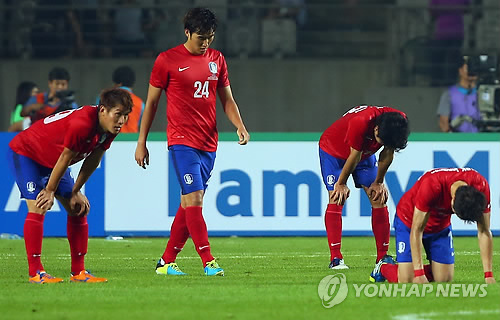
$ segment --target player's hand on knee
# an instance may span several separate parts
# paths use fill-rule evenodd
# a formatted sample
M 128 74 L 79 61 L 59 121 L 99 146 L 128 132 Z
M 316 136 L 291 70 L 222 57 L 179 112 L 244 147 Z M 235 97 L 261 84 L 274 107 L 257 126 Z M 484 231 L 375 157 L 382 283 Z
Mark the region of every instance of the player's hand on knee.
M 88 215 L 90 208 L 90 204 L 86 196 L 80 192 L 79 192 L 72 194 L 70 201 L 70 206 L 72 213 L 77 215 L 78 216 Z
M 149 165 L 149 154 L 148 150 L 146 146 L 142 144 L 138 144 L 136 148 L 135 155 L 135 159 L 138 165 L 145 169 L 146 169 L 146 165 Z
M 413 282 L 414 283 L 420 284 L 429 283 L 429 282 L 426 276 L 425 275 L 421 275 L 423 276 L 414 277 Z
M 54 203 L 54 193 L 55 192 L 44 189 L 37 195 L 35 205 L 39 208 L 47 211 L 51 209 Z
M 345 201 L 349 196 L 350 195 L 350 191 L 346 184 L 338 184 L 338 181 L 334 186 L 332 197 L 333 202 L 338 205 L 343 205 Z
M 388 197 L 388 193 L 387 189 L 383 183 L 379 183 L 373 182 L 375 183 L 372 183 L 367 192 L 371 200 L 375 202 L 375 201 L 380 203 L 381 204 L 385 204 L 387 201 Z
M 495 278 L 491 277 L 487 277 L 486 279 L 485 277 L 485 283 L 488 284 L 492 284 L 496 283 L 496 282 Z

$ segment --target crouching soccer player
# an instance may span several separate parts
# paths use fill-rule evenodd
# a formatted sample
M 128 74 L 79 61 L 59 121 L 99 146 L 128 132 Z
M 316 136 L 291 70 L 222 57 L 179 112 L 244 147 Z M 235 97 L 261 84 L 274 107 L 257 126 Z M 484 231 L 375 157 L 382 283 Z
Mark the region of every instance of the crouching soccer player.
M 377 253 L 376 263 L 385 256 L 388 250 L 390 235 L 389 215 L 386 204 L 388 192 L 383 183 L 385 175 L 393 159 L 394 152 L 406 148 L 409 132 L 409 126 L 407 118 L 403 112 L 388 107 L 366 106 L 358 106 L 348 111 L 338 120 L 333 123 L 322 135 L 319 142 L 319 156 L 323 180 L 329 193 L 329 202 L 325 215 L 325 223 L 330 251 L 330 269 L 349 269 L 344 263 L 341 251 L 342 213 L 344 202 L 348 198 L 350 191 L 346 184 L 351 173 L 356 187 L 364 189 L 370 201 L 372 208 L 372 227 L 375 238 Z M 379 155 L 378 169 L 374 153 L 383 146 L 384 148 Z
M 468 168 L 431 169 L 421 177 L 410 190 L 405 193 L 398 204 L 394 224 L 396 233 L 397 265 L 390 256 L 384 257 L 375 267 L 370 277 L 371 282 L 382 282 L 386 280 L 395 283 L 426 283 L 430 281 L 443 282 L 449 282 L 453 280 L 454 272 L 454 252 L 451 222 L 451 216 L 454 212 L 458 217 L 466 222 L 477 223 L 479 245 L 485 280 L 486 283 L 495 283 L 492 271 L 492 235 L 490 231 L 490 192 L 488 182 L 475 170 Z M 422 259 L 422 246 L 425 251 L 430 264 L 424 265 Z
M 9 165 L 16 178 L 16 182 L 21 192 L 21 197 L 26 199 L 28 211 L 24 226 L 24 236 L 29 268 L 29 283 L 51 283 L 62 282 L 63 279 L 51 276 L 45 270 L 41 262 L 41 254 L 43 234 L 43 225 L 45 214 L 52 206 L 56 197 L 68 212 L 67 225 L 67 233 L 71 254 L 71 282 L 106 282 L 108 279 L 95 277 L 84 268 L 84 257 L 87 251 L 88 237 L 87 217 L 90 207 L 89 201 L 80 190 L 99 164 L 102 157 L 126 121 L 132 107 L 132 99 L 127 91 L 119 89 L 110 89 L 101 94 L 101 103 L 97 106 L 84 106 L 77 109 L 63 111 L 45 118 L 19 134 L 10 142 L 8 152 Z M 85 159 L 75 182 L 70 174 L 69 166 Z

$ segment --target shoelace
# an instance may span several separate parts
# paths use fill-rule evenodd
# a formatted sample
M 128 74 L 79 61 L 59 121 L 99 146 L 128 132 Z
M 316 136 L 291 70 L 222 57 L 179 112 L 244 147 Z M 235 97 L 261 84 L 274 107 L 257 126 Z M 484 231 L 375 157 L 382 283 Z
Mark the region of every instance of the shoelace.
M 52 279 L 56 278 L 47 273 L 40 273 L 40 277 L 41 279 L 43 278 Z
M 170 263 L 170 267 L 176 271 L 182 273 L 182 272 L 176 263 L 172 263 L 171 265 Z
M 207 262 L 207 265 L 206 266 L 210 268 L 215 269 L 219 268 L 219 266 L 215 260 L 211 260 L 213 261 Z

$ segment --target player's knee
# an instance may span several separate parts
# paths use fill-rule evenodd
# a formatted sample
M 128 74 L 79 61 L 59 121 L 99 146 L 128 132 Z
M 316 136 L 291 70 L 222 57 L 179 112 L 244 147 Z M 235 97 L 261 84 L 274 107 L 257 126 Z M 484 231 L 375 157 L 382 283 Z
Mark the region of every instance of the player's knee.
M 434 281 L 437 282 L 449 282 L 453 281 L 453 274 L 450 272 L 445 272 L 447 273 L 435 274 L 434 275 Z

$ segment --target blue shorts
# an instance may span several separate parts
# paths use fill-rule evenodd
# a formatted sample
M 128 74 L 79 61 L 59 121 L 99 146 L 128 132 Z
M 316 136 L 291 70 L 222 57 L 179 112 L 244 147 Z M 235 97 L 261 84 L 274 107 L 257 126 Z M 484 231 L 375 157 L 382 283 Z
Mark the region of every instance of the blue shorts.
M 9 147 L 7 151 L 7 158 L 10 170 L 11 170 L 16 178 L 16 182 L 21 193 L 21 197 L 30 200 L 35 200 L 39 192 L 44 189 L 52 172 L 53 169 L 45 167 L 31 159 L 22 155 L 17 154 Z M 74 183 L 74 181 L 68 168 L 61 179 L 55 194 L 70 199 Z
M 452 231 L 451 225 L 438 233 L 424 233 L 422 242 L 428 259 L 429 261 L 433 261 L 444 264 L 454 264 L 454 253 Z M 407 263 L 412 261 L 410 242 L 410 233 L 411 229 L 404 224 L 396 214 L 394 220 L 394 225 L 396 240 L 397 261 L 400 263 Z
M 216 154 L 216 152 L 209 152 L 203 151 L 183 145 L 173 145 L 168 148 L 183 195 L 202 190 L 206 190 L 214 165 Z
M 339 159 L 332 156 L 319 148 L 319 154 L 321 170 L 324 183 L 329 191 L 333 190 L 335 184 L 339 177 L 346 160 Z M 377 174 L 377 167 L 375 155 L 373 155 L 359 162 L 352 174 L 356 189 L 364 186 L 369 187 L 375 181 Z

